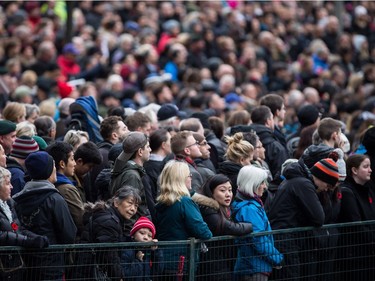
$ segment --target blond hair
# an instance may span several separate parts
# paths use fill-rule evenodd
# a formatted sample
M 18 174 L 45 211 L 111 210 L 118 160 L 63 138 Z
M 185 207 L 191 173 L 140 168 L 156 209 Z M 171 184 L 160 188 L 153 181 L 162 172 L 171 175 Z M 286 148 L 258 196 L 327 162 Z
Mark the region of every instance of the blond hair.
M 33 124 L 28 121 L 24 121 L 19 123 L 16 125 L 16 135 L 17 137 L 26 136 L 31 138 L 36 135 L 36 128 L 34 124 Z
M 160 176 L 160 194 L 156 201 L 168 205 L 173 205 L 176 201 L 180 201 L 181 197 L 186 196 L 191 196 L 185 182 L 186 178 L 190 175 L 190 171 L 188 165 L 183 162 L 175 160 L 171 160 L 165 165 Z
M 26 108 L 24 104 L 16 102 L 9 102 L 5 107 L 3 110 L 3 115 L 4 119 L 14 122 L 14 123 L 18 123 L 18 119 L 23 116 L 26 116 Z
M 227 150 L 225 156 L 227 159 L 236 163 L 239 163 L 241 158 L 247 158 L 254 152 L 254 148 L 248 141 L 244 140 L 242 132 L 239 132 L 234 135 L 230 137 L 228 136 L 225 138 L 228 144 Z

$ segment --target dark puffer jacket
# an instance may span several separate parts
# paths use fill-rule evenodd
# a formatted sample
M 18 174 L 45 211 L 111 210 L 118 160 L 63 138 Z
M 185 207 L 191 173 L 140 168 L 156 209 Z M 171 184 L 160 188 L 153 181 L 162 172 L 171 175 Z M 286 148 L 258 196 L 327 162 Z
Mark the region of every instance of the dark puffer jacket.
M 101 201 L 94 204 L 89 204 L 85 206 L 84 224 L 85 226 L 81 236 L 81 243 L 117 243 L 126 241 L 123 231 L 126 221 L 114 206 L 108 205 Z M 102 269 L 107 273 L 111 280 L 122 280 L 125 276 L 120 263 L 121 251 L 113 248 L 107 249 L 100 248 L 100 251 L 97 251 L 97 262 L 103 265 Z M 78 264 L 94 264 L 93 258 L 90 254 L 83 253 L 78 260 Z M 92 273 L 92 268 L 87 268 L 81 272 L 85 273 L 82 277 L 88 278 L 93 278 Z M 92 218 L 90 223 L 90 217 Z

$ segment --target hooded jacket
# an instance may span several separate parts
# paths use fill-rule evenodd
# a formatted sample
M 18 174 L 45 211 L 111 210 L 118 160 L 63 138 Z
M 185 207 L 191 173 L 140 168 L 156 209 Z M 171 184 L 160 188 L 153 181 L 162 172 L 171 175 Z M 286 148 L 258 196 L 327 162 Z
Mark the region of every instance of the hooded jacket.
M 50 244 L 72 244 L 75 240 L 77 229 L 71 216 L 66 202 L 53 184 L 46 180 L 34 181 L 26 182 L 24 189 L 13 197 L 17 204 L 16 209 L 18 216 L 25 228 L 37 234 L 47 236 Z M 32 255 L 33 263 L 33 268 L 30 272 L 30 279 L 47 280 L 59 280 L 63 277 L 65 264 L 63 252 L 51 253 L 45 252 Z
M 126 162 L 116 159 L 114 167 L 111 174 L 111 197 L 121 188 L 126 185 L 131 186 L 137 189 L 141 197 L 141 202 L 138 208 L 136 215 L 132 217 L 126 225 L 126 234 L 130 233 L 131 228 L 137 219 L 142 216 L 151 216 L 147 206 L 146 194 L 145 187 L 143 183 L 142 179 L 146 173 L 144 167 L 137 164 L 134 161 L 130 160 Z
M 16 209 L 18 216 L 27 229 L 39 235 L 45 235 L 48 237 L 50 244 L 70 244 L 74 242 L 77 230 L 68 208 L 67 204 L 64 199 L 52 183 L 46 180 L 39 181 L 31 181 L 27 183 L 22 191 L 14 196 L 13 198 L 17 204 Z
M 262 143 L 265 148 L 265 160 L 268 164 L 271 173 L 273 178 L 276 178 L 280 173 L 282 164 L 289 158 L 289 153 L 285 146 L 282 145 L 274 134 L 272 130 L 264 125 L 258 124 L 253 124 L 248 126 L 255 131 L 259 137 Z
M 334 149 L 324 144 L 321 144 L 317 145 L 311 145 L 306 149 L 301 157 L 304 163 L 308 168 L 312 168 L 316 162 L 328 157 L 328 156 Z
M 316 187 L 313 181 L 311 173 L 300 159 L 298 162 L 290 164 L 284 171 L 285 180 L 281 183 L 268 211 L 268 216 L 273 229 L 282 229 L 306 226 L 322 226 L 325 220 L 325 216 L 323 208 L 320 202 L 316 191 Z

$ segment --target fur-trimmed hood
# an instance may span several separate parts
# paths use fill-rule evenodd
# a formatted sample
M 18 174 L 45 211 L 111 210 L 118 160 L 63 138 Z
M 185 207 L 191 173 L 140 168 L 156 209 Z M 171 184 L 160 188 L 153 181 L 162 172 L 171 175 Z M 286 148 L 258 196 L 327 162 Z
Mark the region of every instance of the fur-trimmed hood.
M 201 206 L 208 207 L 213 209 L 217 211 L 220 209 L 220 206 L 218 202 L 212 198 L 206 196 L 195 192 L 192 198 L 195 203 Z

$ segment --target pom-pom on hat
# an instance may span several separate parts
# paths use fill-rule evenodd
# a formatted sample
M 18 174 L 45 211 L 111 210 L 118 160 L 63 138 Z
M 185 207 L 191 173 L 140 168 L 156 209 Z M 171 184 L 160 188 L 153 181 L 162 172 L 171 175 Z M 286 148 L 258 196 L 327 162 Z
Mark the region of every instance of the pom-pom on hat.
M 16 138 L 12 146 L 12 149 L 10 155 L 11 156 L 22 159 L 26 159 L 29 154 L 35 152 L 39 151 L 39 147 L 37 142 L 32 138 L 26 137 L 19 137 L 21 138 Z
M 41 151 L 40 151 L 29 154 L 25 161 L 25 165 L 29 175 L 32 180 L 47 180 L 51 175 L 53 171 L 54 165 L 54 161 L 52 157 L 47 152 Z
M 335 186 L 339 179 L 338 165 L 335 161 L 329 158 L 325 158 L 317 162 L 310 170 L 313 175 L 322 181 L 329 184 L 333 186 Z
M 133 236 L 139 229 L 144 228 L 149 228 L 152 233 L 152 238 L 154 238 L 156 233 L 156 230 L 154 224 L 146 217 L 140 217 L 136 222 L 130 232 L 130 236 Z

